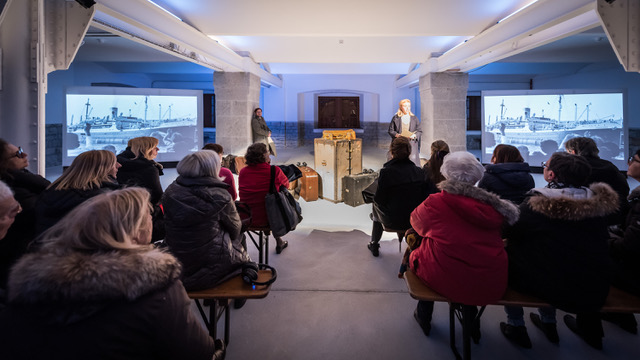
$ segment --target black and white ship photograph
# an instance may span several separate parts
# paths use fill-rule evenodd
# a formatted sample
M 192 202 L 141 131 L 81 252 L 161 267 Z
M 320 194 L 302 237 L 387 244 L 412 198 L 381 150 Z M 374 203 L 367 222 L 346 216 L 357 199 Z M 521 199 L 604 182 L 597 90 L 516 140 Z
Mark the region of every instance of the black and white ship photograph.
M 517 147 L 531 166 L 540 166 L 540 163 L 547 160 L 551 153 L 563 150 L 565 141 L 575 137 L 589 137 L 595 140 L 600 150 L 600 157 L 608 160 L 619 166 L 625 166 L 625 138 L 623 96 L 623 92 L 601 93 L 596 92 L 575 94 L 563 93 L 529 94 L 495 94 L 487 92 L 483 96 L 483 143 L 482 162 L 489 163 L 494 147 L 498 144 L 509 144 Z

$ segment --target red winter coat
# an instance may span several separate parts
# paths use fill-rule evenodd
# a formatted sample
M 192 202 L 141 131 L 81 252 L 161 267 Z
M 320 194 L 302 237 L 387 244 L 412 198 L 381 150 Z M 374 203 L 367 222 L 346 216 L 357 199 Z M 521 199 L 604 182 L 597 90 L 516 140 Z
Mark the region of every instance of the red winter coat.
M 265 195 L 269 192 L 270 178 L 270 163 L 261 163 L 254 165 L 249 165 L 245 167 L 240 171 L 238 180 L 240 201 L 247 203 L 251 209 L 252 215 L 252 226 L 267 226 L 268 223 L 265 206 Z M 289 181 L 280 168 L 276 166 L 275 177 L 276 190 L 282 185 L 289 187 Z
M 484 305 L 501 298 L 507 286 L 508 262 L 501 235 L 501 227 L 504 221 L 514 223 L 518 217 L 518 208 L 510 202 L 501 199 L 496 195 L 466 183 L 450 180 L 438 184 L 442 192 L 431 195 L 411 213 L 411 224 L 418 234 L 425 238 L 420 247 L 411 253 L 410 264 L 418 276 L 431 288 L 453 301 L 469 305 Z

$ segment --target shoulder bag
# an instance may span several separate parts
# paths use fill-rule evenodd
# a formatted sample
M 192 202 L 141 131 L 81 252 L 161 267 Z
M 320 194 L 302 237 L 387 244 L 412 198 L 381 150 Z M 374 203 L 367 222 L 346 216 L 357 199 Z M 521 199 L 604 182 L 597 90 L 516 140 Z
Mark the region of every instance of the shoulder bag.
M 282 186 L 277 191 L 275 185 L 275 166 L 271 165 L 271 171 L 269 192 L 265 197 L 265 205 L 270 229 L 274 236 L 280 237 L 295 229 L 302 219 L 301 208 L 299 204 L 293 197 L 286 187 Z

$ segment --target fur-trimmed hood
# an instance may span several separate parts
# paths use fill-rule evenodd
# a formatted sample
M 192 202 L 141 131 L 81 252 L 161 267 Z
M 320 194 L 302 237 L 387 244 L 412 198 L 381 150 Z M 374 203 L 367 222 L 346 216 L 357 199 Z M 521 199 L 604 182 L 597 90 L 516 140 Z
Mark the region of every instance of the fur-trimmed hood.
M 631 191 L 627 198 L 630 201 L 638 199 L 640 199 L 640 186 L 637 187 Z
M 438 188 L 451 194 L 461 195 L 475 199 L 483 203 L 490 205 L 504 217 L 506 222 L 511 225 L 517 221 L 519 217 L 519 208 L 511 202 L 503 199 L 496 195 L 485 190 L 465 182 L 453 180 L 446 180 L 438 183 Z
M 604 217 L 616 211 L 619 205 L 617 193 L 608 185 L 604 183 L 593 183 L 578 196 L 572 196 L 569 194 L 562 194 L 564 189 L 532 189 L 533 195 L 526 200 L 533 211 L 540 213 L 549 218 L 561 220 L 578 221 L 598 217 Z
M 40 250 L 39 252 L 28 254 L 21 258 L 13 268 L 9 279 L 8 290 L 8 303 L 25 304 L 73 303 L 80 304 L 106 303 L 119 300 L 133 301 L 151 292 L 165 288 L 179 278 L 181 269 L 179 261 L 171 255 L 158 250 L 141 251 L 121 250 L 89 253 L 73 251 L 61 255 L 54 252 Z

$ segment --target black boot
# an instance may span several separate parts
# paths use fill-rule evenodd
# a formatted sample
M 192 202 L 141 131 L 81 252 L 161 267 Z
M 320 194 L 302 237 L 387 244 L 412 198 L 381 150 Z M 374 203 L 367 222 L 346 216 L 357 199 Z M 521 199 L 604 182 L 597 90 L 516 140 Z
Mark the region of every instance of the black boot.
M 367 246 L 369 250 L 370 250 L 374 257 L 378 257 L 379 255 L 379 248 L 380 246 L 378 242 L 376 242 L 370 241 Z

